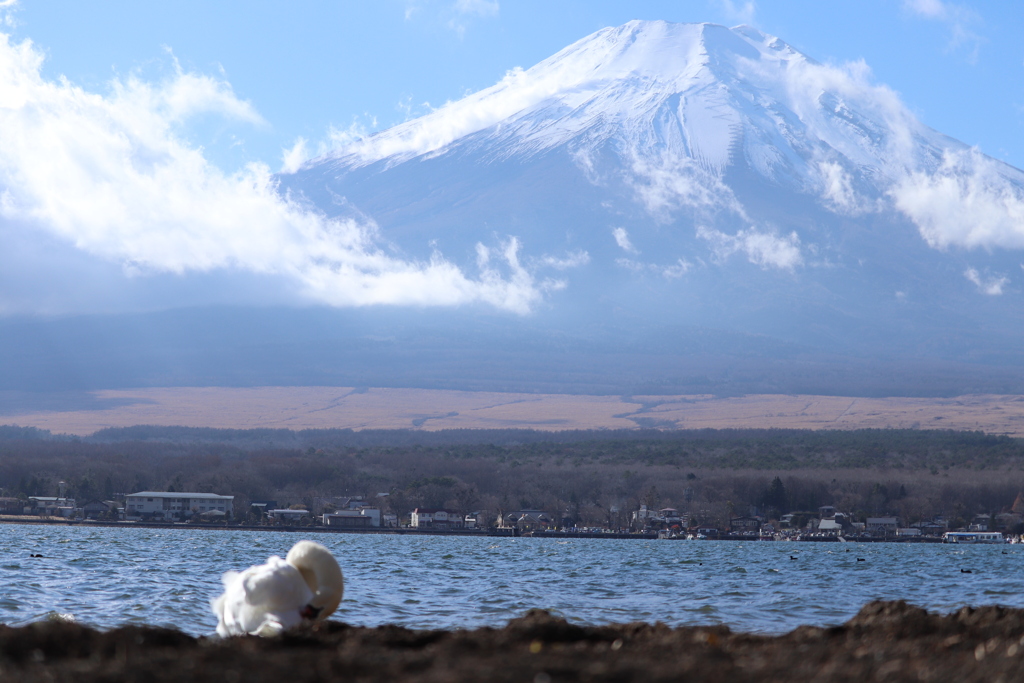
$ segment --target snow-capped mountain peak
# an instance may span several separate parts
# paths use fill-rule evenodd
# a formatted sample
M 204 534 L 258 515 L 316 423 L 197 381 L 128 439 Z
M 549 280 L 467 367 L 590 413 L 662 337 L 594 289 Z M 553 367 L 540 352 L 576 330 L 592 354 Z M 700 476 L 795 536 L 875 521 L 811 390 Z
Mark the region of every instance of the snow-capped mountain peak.
M 864 62 L 836 65 L 815 61 L 778 38 L 748 26 L 635 21 L 589 35 L 528 69 L 512 69 L 497 84 L 311 161 L 295 174 L 281 176 L 282 189 L 305 196 L 329 214 L 374 219 L 388 248 L 422 259 L 451 259 L 463 268 L 479 267 L 486 278 L 499 277 L 489 254 L 504 254 L 511 278 L 531 293 L 529 308 L 563 290 L 587 298 L 578 284 L 584 273 L 602 273 L 589 295 L 618 301 L 621 292 L 596 294 L 608 282 L 660 282 L 665 299 L 697 297 L 713 317 L 728 309 L 746 310 L 772 289 L 761 289 L 761 277 L 784 278 L 786 295 L 813 290 L 821 307 L 846 298 L 908 301 L 932 274 L 914 272 L 903 260 L 909 254 L 924 264 L 957 249 L 942 285 L 925 287 L 928 297 L 949 288 L 995 297 L 1011 291 L 1016 265 L 998 257 L 986 264 L 975 252 L 1024 248 L 1024 174 L 920 123 L 891 88 L 874 82 Z
M 864 70 L 823 67 L 775 37 L 746 26 L 730 29 L 716 24 L 677 24 L 661 21 L 632 21 L 622 26 L 600 30 L 526 70 L 513 69 L 498 84 L 330 154 L 331 159 L 350 167 L 386 160 L 391 164 L 421 155 L 437 153 L 467 137 L 486 131 L 493 140 L 489 144 L 505 155 L 532 154 L 566 144 L 592 148 L 614 138 L 630 154 L 649 157 L 652 151 L 694 161 L 704 170 L 720 174 L 739 154 L 769 178 L 795 174 L 804 183 L 817 172 L 809 164 L 813 158 L 841 155 L 855 165 L 872 167 L 890 177 L 893 147 L 927 134 L 888 89 L 870 85 Z M 895 155 L 903 166 L 918 165 L 904 153 Z

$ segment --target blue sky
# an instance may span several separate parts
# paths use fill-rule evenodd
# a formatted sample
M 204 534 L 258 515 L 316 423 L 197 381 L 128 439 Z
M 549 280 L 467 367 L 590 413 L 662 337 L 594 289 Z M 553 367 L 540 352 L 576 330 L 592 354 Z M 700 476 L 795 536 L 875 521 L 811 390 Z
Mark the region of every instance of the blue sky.
M 528 67 L 599 28 L 638 18 L 754 24 L 822 62 L 866 61 L 878 81 L 895 89 L 924 123 L 1017 166 L 1024 167 L 1024 16 L 1018 1 L 960 2 L 949 0 L 860 0 L 856 2 L 707 0 L 631 2 L 600 0 L 381 0 L 377 2 L 204 2 L 144 3 L 115 0 L 99 3 L 18 0 L 9 11 L 7 31 L 15 42 L 29 37 L 46 57 L 42 75 L 51 79 L 62 75 L 88 92 L 107 93 L 112 79 L 135 76 L 155 83 L 173 73 L 175 66 L 229 83 L 236 97 L 250 103 L 256 115 L 227 120 L 217 114 L 189 119 L 187 133 L 212 161 L 229 171 L 255 159 L 280 168 L 282 152 L 302 136 L 314 147 L 329 141 L 330 131 L 370 131 L 385 128 L 462 95 L 492 85 L 514 66 Z

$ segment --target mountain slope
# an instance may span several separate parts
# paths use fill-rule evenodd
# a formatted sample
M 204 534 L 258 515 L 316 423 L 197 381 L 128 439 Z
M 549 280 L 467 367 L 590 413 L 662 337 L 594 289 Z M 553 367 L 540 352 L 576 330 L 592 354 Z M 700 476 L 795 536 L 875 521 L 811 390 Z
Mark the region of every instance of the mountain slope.
M 1014 283 L 1024 240 L 1024 173 L 921 125 L 887 87 L 872 84 L 864 65 L 837 67 L 819 64 L 778 39 L 747 27 L 636 21 L 590 35 L 530 69 L 512 71 L 497 85 L 308 163 L 296 173 L 280 177 L 283 190 L 313 203 L 328 214 L 374 221 L 394 253 L 426 260 L 439 253 L 468 270 L 505 260 L 511 274 L 523 267 L 537 296 L 530 308 L 536 320 L 609 321 L 648 327 L 682 323 L 769 334 L 819 347 L 863 353 L 937 353 L 957 356 L 980 345 L 998 357 L 1024 328 Z

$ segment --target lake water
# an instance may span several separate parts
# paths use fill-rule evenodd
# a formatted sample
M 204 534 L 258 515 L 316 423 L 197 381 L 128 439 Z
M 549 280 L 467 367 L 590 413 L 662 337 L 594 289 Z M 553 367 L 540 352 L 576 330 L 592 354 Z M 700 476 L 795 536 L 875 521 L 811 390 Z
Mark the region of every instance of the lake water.
M 293 543 L 305 537 L 325 544 L 339 560 L 346 577 L 345 600 L 333 619 L 369 626 L 391 623 L 417 628 L 498 626 L 534 607 L 546 608 L 578 623 L 661 621 L 671 625 L 726 624 L 736 630 L 778 634 L 802 624 L 827 625 L 842 623 L 872 599 L 902 599 L 943 613 L 967 605 L 1000 604 L 1024 608 L 1024 545 L 960 546 L 913 544 L 845 544 L 622 540 L 268 533 L 246 531 L 95 528 L 1 524 L 0 529 L 0 623 L 18 625 L 63 614 L 102 629 L 130 623 L 171 626 L 196 635 L 213 633 L 216 623 L 208 602 L 221 592 L 220 574 L 264 562 L 270 554 L 285 555 Z

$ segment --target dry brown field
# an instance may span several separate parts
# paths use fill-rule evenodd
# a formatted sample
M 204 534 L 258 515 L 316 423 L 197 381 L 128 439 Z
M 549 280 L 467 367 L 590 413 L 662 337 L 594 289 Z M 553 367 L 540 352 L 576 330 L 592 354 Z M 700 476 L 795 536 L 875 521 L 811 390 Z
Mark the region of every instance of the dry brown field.
M 861 398 L 797 395 L 751 395 L 739 397 L 692 396 L 600 396 L 471 392 L 417 389 L 322 387 L 279 387 L 233 388 L 205 387 L 201 388 L 157 388 L 96 391 L 91 409 L 18 410 L 9 406 L 0 415 L 0 424 L 14 424 L 85 436 L 103 428 L 148 425 L 226 428 L 350 429 L 493 429 L 524 428 L 546 430 L 655 427 L 672 429 L 723 428 L 783 428 L 814 429 L 901 428 L 980 430 L 992 433 L 1024 436 L 1024 395 L 975 395 L 944 399 L 916 398 Z

